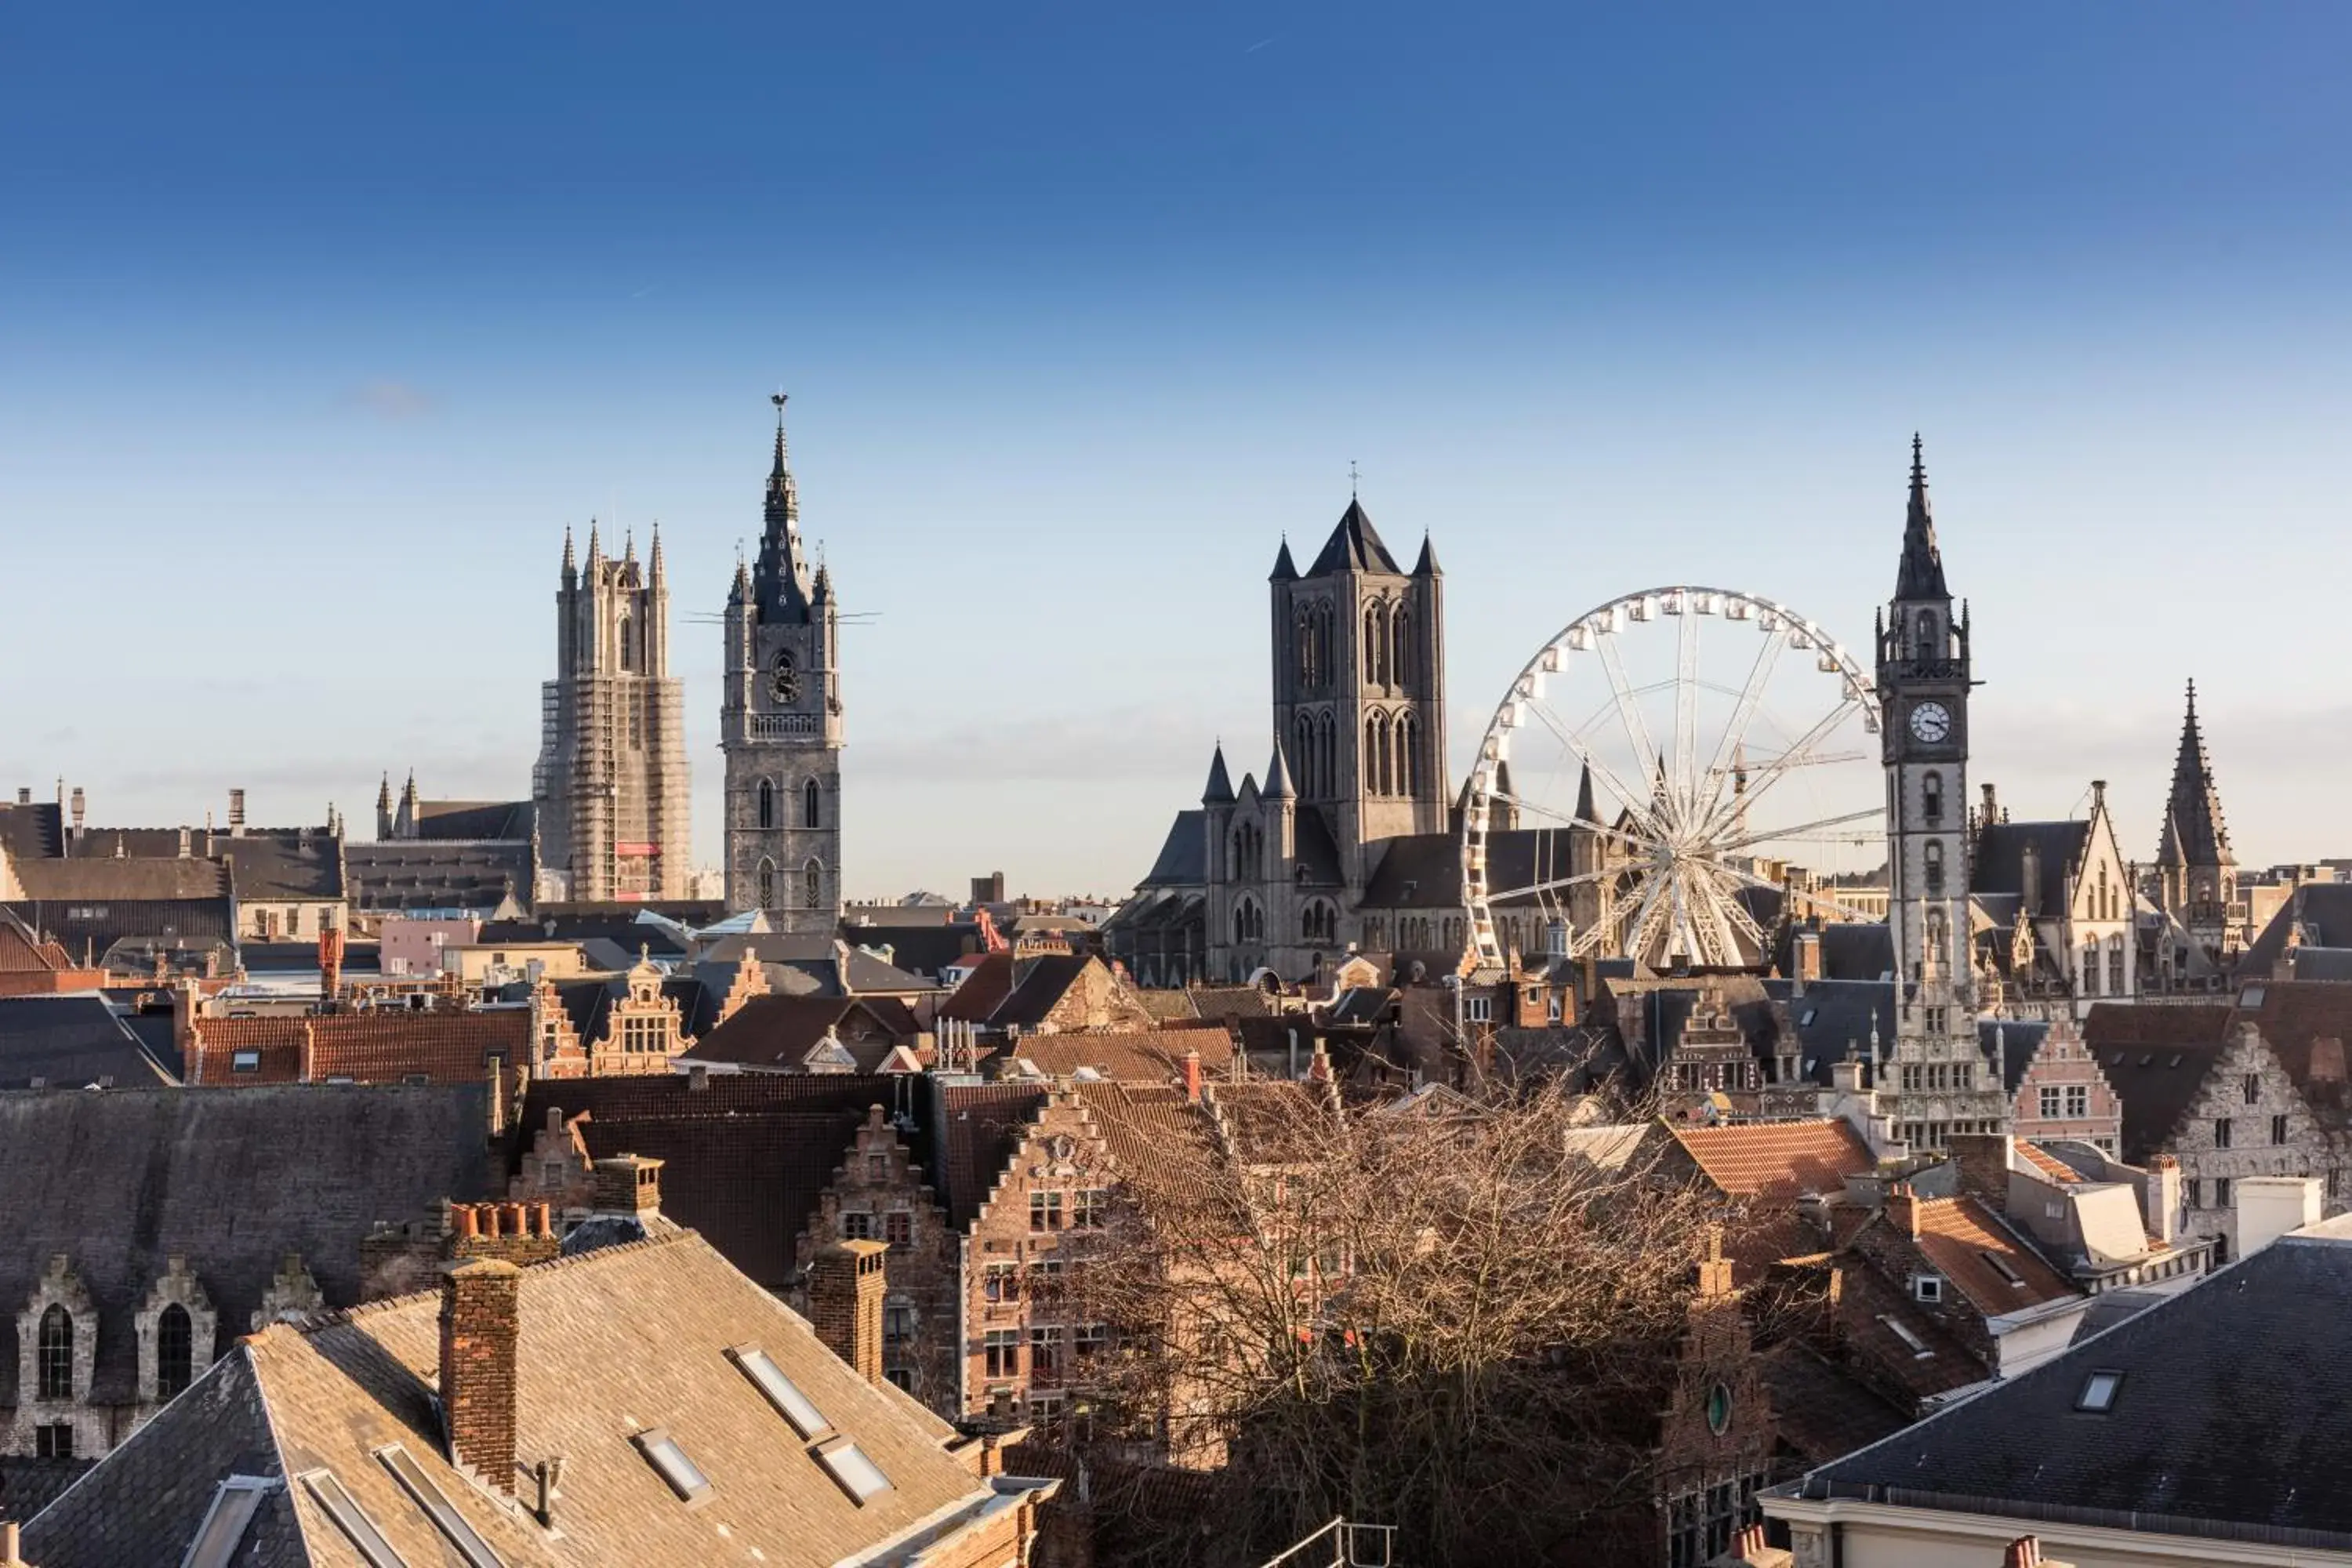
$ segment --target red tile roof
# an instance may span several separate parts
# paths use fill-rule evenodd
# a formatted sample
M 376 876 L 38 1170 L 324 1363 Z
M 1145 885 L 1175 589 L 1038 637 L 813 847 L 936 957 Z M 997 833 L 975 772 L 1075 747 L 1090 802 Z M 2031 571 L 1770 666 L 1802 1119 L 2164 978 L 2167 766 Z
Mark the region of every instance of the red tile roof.
M 2081 1294 L 2000 1223 L 1976 1198 L 1963 1196 L 1945 1199 L 1914 1198 L 1918 1250 L 1986 1316 L 1997 1316 L 2023 1308 Z M 2007 1267 L 2007 1275 L 1994 1263 L 1995 1258 Z
M 341 1079 L 362 1083 L 398 1083 L 421 1075 L 433 1083 L 481 1082 L 492 1055 L 512 1068 L 524 1062 L 530 1045 L 530 1014 L 522 1008 L 474 1011 L 394 1012 L 191 1020 L 186 1081 L 206 1085 L 304 1081 L 303 1060 L 306 1037 L 310 1054 L 308 1082 Z M 258 1052 L 258 1063 L 253 1070 L 236 1071 L 235 1056 L 240 1049 Z
M 1715 1127 L 1674 1127 L 1674 1135 L 1708 1179 L 1727 1194 L 1788 1202 L 1806 1194 L 1841 1192 L 1848 1176 L 1870 1173 L 1876 1164 L 1866 1145 L 1844 1120 L 1759 1122 Z
M 1198 1051 L 1204 1076 L 1230 1072 L 1234 1056 L 1233 1037 L 1222 1028 L 1083 1031 L 1023 1037 L 1004 1047 L 1002 1058 L 1027 1059 L 1047 1077 L 1068 1078 L 1087 1068 L 1104 1079 L 1134 1084 L 1181 1083 L 1186 1052 Z

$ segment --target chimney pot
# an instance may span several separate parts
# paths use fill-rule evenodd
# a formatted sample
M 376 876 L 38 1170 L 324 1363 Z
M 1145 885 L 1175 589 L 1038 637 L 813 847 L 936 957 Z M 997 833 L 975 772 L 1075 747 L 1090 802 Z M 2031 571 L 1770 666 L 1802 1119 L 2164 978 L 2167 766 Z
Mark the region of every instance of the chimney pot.
M 232 837 L 242 837 L 246 819 L 244 789 L 240 787 L 229 790 L 228 822 Z
M 439 1389 L 451 1462 L 471 1469 L 484 1483 L 511 1497 L 515 1490 L 520 1268 L 509 1262 L 485 1258 L 452 1265 L 444 1270 L 440 1324 Z
M 1183 1060 L 1184 1081 L 1188 1100 L 1193 1103 L 1199 1103 L 1202 1095 L 1202 1060 L 1197 1048 L 1188 1048 Z
M 625 1153 L 593 1162 L 593 1209 L 602 1213 L 628 1215 L 642 1218 L 660 1213 L 658 1175 L 663 1161 Z

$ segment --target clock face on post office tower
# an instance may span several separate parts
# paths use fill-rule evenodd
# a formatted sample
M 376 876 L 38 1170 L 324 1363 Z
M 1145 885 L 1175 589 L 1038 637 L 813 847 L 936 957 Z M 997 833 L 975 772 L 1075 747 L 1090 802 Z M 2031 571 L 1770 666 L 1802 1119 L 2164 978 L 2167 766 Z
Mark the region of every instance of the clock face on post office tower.
M 1930 700 L 1917 703 L 1909 711 L 1908 727 L 1911 733 L 1916 740 L 1928 744 L 1939 744 L 1949 737 L 1952 728 L 1952 717 L 1948 709 L 1941 703 Z
M 800 679 L 792 652 L 780 649 L 773 657 L 771 674 L 771 688 L 776 700 L 786 703 L 797 702 L 801 689 Z

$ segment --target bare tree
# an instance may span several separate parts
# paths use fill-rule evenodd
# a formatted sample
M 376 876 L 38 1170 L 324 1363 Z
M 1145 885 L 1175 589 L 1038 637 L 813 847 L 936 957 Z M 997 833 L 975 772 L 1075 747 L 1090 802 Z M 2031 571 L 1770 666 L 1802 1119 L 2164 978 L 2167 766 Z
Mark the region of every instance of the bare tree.
M 1658 1416 L 1690 1319 L 1692 1282 L 1710 1233 L 1705 1201 L 1643 1156 L 1600 1165 L 1571 1152 L 1574 1099 L 1554 1089 L 1465 1111 L 1344 1113 L 1334 1100 L 1288 1084 L 1216 1089 L 1216 1157 L 1128 1161 L 1128 1210 L 1070 1283 L 1091 1315 L 1127 1328 L 1118 1348 L 1094 1374 L 1135 1432 L 1147 1415 L 1176 1461 L 1215 1471 L 1215 1547 L 1202 1561 L 1249 1562 L 1336 1514 L 1399 1525 L 1401 1562 L 1612 1562 L 1631 1521 L 1651 1520 Z

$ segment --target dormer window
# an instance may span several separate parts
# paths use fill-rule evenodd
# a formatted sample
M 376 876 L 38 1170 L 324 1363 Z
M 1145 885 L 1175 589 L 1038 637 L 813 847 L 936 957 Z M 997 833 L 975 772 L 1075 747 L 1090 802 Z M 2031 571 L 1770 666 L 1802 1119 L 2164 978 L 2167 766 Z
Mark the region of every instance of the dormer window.
M 1944 1299 L 1946 1281 L 1939 1274 L 1923 1273 L 1913 1277 L 1913 1291 L 1915 1300 L 1927 1304 L 1940 1304 Z
M 51 1304 L 43 1314 L 39 1322 L 37 1347 L 37 1398 L 46 1401 L 65 1401 L 74 1398 L 74 1327 L 71 1314 L 60 1304 Z

